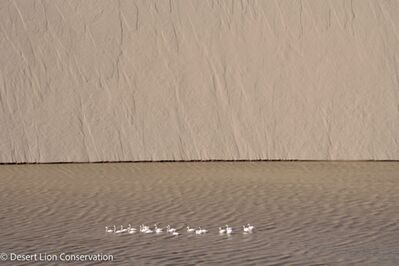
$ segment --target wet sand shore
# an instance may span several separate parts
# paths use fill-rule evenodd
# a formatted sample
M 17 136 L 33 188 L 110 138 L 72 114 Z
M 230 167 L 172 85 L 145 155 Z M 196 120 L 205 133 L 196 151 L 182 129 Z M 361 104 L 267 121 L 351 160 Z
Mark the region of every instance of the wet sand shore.
M 21 165 L 0 165 L 0 252 L 22 254 L 100 254 L 112 254 L 116 263 L 124 265 L 185 265 L 189 264 L 206 265 L 219 263 L 237 265 L 308 265 L 315 264 L 338 265 L 399 265 L 399 162 L 212 162 L 198 163 L 129 163 L 85 164 Z M 152 225 L 157 222 L 161 227 L 171 223 L 183 234 L 176 238 L 169 235 L 139 234 L 118 236 L 103 232 L 106 225 L 131 224 L 135 226 L 144 223 Z M 254 234 L 244 235 L 239 230 L 230 237 L 217 235 L 217 228 L 227 223 L 237 228 L 246 223 L 253 223 L 256 227 Z M 184 229 L 186 225 L 206 227 L 210 232 L 203 236 L 188 235 Z M 0 265 L 28 265 L 32 262 L 11 262 L 7 260 Z M 47 261 L 42 264 L 60 264 L 60 261 Z M 90 260 L 76 264 L 93 264 Z

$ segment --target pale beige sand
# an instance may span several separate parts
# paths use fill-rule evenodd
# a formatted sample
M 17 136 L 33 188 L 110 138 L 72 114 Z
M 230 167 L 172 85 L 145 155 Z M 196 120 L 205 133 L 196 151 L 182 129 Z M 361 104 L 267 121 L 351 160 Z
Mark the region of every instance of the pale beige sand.
M 399 1 L 343 0 L 318 1 L 192 0 L 137 1 L 89 0 L 65 1 L 1 0 L 0 6 L 0 162 L 109 161 L 130 160 L 289 159 L 399 159 L 399 15 Z
M 123 164 L 16 165 L 0 166 L 0 252 L 28 253 L 45 252 L 50 254 L 62 252 L 88 254 L 101 252 L 114 255 L 118 265 L 177 265 L 191 263 L 202 265 L 226 264 L 235 265 L 351 265 L 399 265 L 399 163 L 365 162 L 355 163 L 283 162 L 241 163 L 145 163 Z M 159 222 L 163 226 L 169 223 L 182 230 L 187 222 L 193 226 L 202 226 L 210 230 L 208 235 L 202 237 L 183 235 L 177 239 L 162 235 L 127 235 L 118 237 L 104 232 L 104 225 L 154 223 Z M 236 227 L 249 222 L 257 226 L 256 231 L 251 235 L 233 234 L 231 238 L 216 235 L 217 227 L 226 223 Z

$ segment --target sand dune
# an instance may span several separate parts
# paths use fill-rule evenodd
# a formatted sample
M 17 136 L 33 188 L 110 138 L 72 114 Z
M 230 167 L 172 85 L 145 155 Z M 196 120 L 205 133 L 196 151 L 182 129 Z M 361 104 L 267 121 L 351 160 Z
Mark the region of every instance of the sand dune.
M 163 1 L 90 1 L 60 1 L 2 0 L 0 6 L 0 162 L 132 161 L 141 160 L 320 159 L 399 159 L 399 65 L 399 1 L 234 1 L 175 0 Z
M 229 264 L 242 265 L 399 265 L 399 196 L 398 163 L 361 163 L 273 162 L 237 163 L 145 163 L 123 164 L 14 165 L 0 167 L 0 252 L 30 253 L 45 252 L 50 254 L 62 252 L 84 254 L 102 253 L 114 255 L 117 265 L 185 265 L 192 263 L 199 265 Z M 193 226 L 202 226 L 210 230 L 209 234 L 200 237 L 183 235 L 177 239 L 166 235 L 127 235 L 118 237 L 104 232 L 104 225 L 146 223 L 151 225 L 156 222 L 163 226 L 172 224 L 182 231 L 187 223 Z M 249 222 L 256 225 L 256 232 L 251 235 L 234 234 L 229 238 L 217 234 L 217 227 L 227 223 L 235 227 Z

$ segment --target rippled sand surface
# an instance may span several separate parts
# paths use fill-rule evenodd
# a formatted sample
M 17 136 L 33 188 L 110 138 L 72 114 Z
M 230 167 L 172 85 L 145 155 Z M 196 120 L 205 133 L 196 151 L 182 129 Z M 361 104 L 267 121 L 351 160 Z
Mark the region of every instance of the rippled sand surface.
M 0 165 L 0 252 L 57 254 L 61 252 L 84 254 L 102 253 L 111 254 L 119 265 L 174 265 L 185 264 L 208 265 L 213 264 L 250 265 L 312 265 L 316 264 L 337 265 L 399 265 L 399 163 L 395 162 L 211 162 L 207 163 L 151 163 L 28 165 Z M 176 238 L 169 235 L 123 235 L 105 234 L 104 225 L 132 224 L 136 226 L 142 223 L 151 224 L 156 222 L 161 225 L 172 224 L 182 231 L 183 235 Z M 230 237 L 217 235 L 217 227 L 227 223 L 235 228 L 249 222 L 256 226 L 256 231 L 248 236 L 238 232 Z M 205 236 L 187 235 L 184 229 L 186 224 L 205 227 L 211 231 Z

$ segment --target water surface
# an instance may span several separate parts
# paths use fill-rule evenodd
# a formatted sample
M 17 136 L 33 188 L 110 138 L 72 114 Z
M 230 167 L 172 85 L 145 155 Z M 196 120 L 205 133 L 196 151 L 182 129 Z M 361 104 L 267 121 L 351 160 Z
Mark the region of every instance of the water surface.
M 316 264 L 339 265 L 399 265 L 399 163 L 395 162 L 208 162 L 204 163 L 133 163 L 26 165 L 0 165 L 0 252 L 26 254 L 40 253 L 59 254 L 63 252 L 71 254 L 112 254 L 117 265 L 208 265 L 213 264 L 250 265 L 307 265 Z M 118 235 L 104 233 L 104 225 L 134 225 L 159 223 L 161 227 L 171 224 L 184 234 L 177 238 L 166 234 L 156 235 Z M 236 228 L 247 222 L 257 226 L 253 234 L 247 235 L 237 232 L 230 237 L 217 235 L 217 227 L 227 223 Z M 184 229 L 186 225 L 206 227 L 210 232 L 203 236 L 188 235 Z M 0 264 L 13 264 L 8 261 Z

